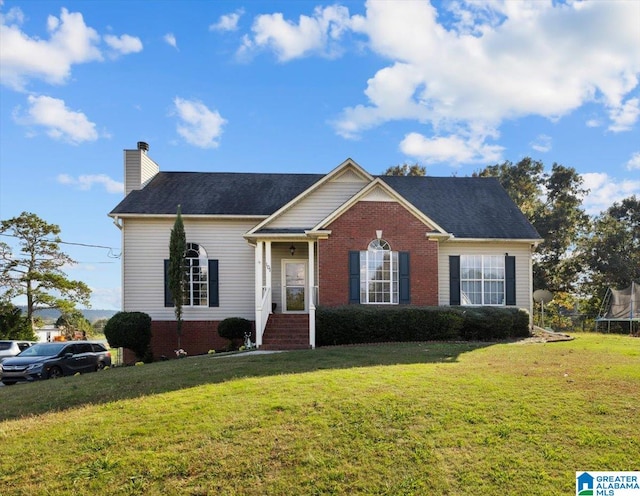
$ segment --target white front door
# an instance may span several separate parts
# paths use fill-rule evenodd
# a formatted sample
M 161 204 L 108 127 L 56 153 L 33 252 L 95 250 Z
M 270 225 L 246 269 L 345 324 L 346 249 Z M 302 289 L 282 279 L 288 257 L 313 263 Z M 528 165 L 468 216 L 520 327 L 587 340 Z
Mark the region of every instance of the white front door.
M 306 303 L 306 279 L 307 265 L 306 261 L 283 260 L 283 278 L 282 285 L 283 291 L 282 298 L 284 308 L 284 312 L 305 312 L 307 308 Z

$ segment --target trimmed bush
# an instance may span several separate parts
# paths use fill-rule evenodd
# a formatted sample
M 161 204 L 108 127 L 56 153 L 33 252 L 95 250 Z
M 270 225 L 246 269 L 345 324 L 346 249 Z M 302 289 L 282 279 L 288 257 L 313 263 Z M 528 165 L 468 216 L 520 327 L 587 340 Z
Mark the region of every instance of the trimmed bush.
M 316 341 L 318 346 L 363 343 L 439 340 L 455 339 L 459 337 L 463 319 L 459 312 L 446 307 L 382 307 L 366 305 L 356 306 L 349 306 L 329 308 L 319 307 L 316 314 Z
M 246 319 L 237 317 L 232 317 L 223 320 L 218 326 L 218 334 L 222 337 L 232 341 L 241 340 L 243 341 L 246 333 L 251 333 L 252 329 L 252 322 Z
M 461 338 L 465 340 L 487 341 L 529 336 L 529 318 L 526 312 L 517 308 L 491 307 L 458 307 L 460 311 L 464 314 L 464 321 L 461 333 Z
M 119 312 L 112 316 L 105 326 L 104 333 L 110 347 L 117 348 L 121 347 L 131 349 L 139 360 L 149 361 L 153 360 L 149 347 L 151 339 L 151 318 L 148 314 L 140 312 Z
M 525 311 L 515 308 L 493 307 L 418 307 L 408 306 L 396 307 L 364 305 L 351 305 L 340 307 L 318 307 L 316 315 L 316 342 L 318 346 L 387 342 L 465 340 L 492 341 L 529 335 L 529 317 Z

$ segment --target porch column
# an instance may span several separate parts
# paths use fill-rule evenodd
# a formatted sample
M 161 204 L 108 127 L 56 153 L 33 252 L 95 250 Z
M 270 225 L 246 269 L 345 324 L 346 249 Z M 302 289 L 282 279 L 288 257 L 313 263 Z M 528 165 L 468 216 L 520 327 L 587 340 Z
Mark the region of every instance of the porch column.
M 309 258 L 308 263 L 308 290 L 307 294 L 309 295 L 309 340 L 311 348 L 315 348 L 316 336 L 316 326 L 315 317 L 316 313 L 315 300 L 315 265 L 314 240 L 308 242 L 308 254 Z
M 261 308 L 262 300 L 263 274 L 263 242 L 257 241 L 255 249 L 255 261 L 254 265 L 255 271 L 255 318 L 256 340 L 256 347 L 260 347 L 262 343 L 262 312 Z
M 272 312 L 272 303 L 273 299 L 272 292 L 272 241 L 266 241 L 265 245 L 265 285 L 267 289 L 268 297 L 266 303 L 268 307 L 268 313 L 271 314 Z

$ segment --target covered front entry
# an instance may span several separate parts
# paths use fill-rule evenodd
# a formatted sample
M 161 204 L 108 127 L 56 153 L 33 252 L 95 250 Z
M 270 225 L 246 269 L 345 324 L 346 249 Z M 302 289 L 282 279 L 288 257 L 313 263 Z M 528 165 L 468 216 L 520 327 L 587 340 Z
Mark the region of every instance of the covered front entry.
M 255 244 L 256 346 L 262 347 L 264 333 L 269 322 L 269 333 L 289 333 L 293 322 L 298 329 L 302 321 L 308 329 L 308 342 L 304 347 L 315 348 L 315 311 L 318 299 L 316 282 L 317 276 L 316 240 L 302 236 L 299 238 L 289 237 L 285 239 L 256 239 Z M 275 312 L 278 318 L 271 318 Z M 305 319 L 299 319 L 302 314 Z

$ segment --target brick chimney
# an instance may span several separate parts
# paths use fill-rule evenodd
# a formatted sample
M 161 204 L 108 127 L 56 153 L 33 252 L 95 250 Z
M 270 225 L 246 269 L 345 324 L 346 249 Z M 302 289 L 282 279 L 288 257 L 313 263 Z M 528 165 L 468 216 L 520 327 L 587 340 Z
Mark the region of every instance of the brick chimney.
M 136 150 L 124 150 L 124 170 L 125 196 L 129 194 L 131 191 L 143 188 L 159 171 L 159 167 L 148 155 L 149 146 L 146 142 L 138 141 Z

